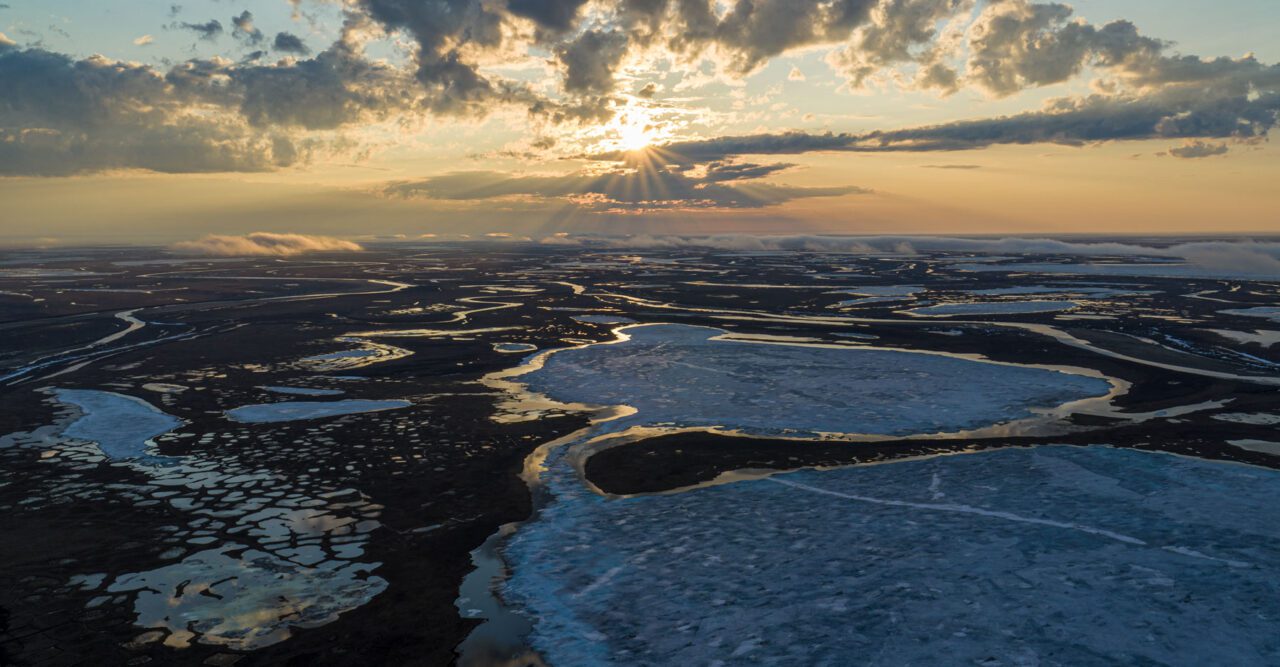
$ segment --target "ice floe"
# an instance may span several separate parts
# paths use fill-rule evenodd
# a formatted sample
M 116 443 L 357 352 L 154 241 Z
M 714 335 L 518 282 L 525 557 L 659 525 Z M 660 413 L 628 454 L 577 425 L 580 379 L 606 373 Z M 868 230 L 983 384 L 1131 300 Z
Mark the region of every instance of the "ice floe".
M 1257 344 L 1265 348 L 1267 348 L 1280 343 L 1280 331 L 1268 330 L 1254 330 L 1251 334 L 1250 332 L 1220 329 L 1208 329 L 1213 333 L 1238 343 L 1246 345 L 1253 344 Z
M 411 406 L 411 401 L 396 399 L 386 400 L 346 399 L 335 401 L 288 401 L 273 403 L 248 405 L 232 409 L 225 412 L 230 420 L 245 423 L 269 423 L 305 420 L 353 414 L 384 411 Z
M 1050 294 L 1060 294 L 1075 295 L 1098 299 L 1123 296 L 1139 296 L 1159 293 L 1155 291 L 1091 286 L 1069 285 L 1052 286 L 1040 285 L 1032 285 L 972 290 L 965 291 L 969 294 L 979 296 L 1016 296 Z
M 941 317 L 979 315 L 1003 315 L 1045 313 L 1067 311 L 1081 305 L 1074 301 L 1059 301 L 1040 300 L 1036 301 L 1014 301 L 967 303 L 952 303 L 940 304 L 902 311 L 909 315 L 920 317 Z
M 1053 274 L 1119 276 L 1158 277 L 1196 279 L 1228 279 L 1269 281 L 1277 279 L 1277 274 L 1262 274 L 1252 270 L 1234 270 L 1181 263 L 1171 261 L 1142 263 L 1130 262 L 1116 262 L 1062 263 L 1042 262 L 999 264 L 976 263 L 972 262 L 954 264 L 954 268 L 961 271 L 984 272 L 1007 272 Z
M 1220 310 L 1221 314 L 1244 316 L 1249 317 L 1264 318 L 1280 324 L 1280 307 L 1254 307 L 1250 308 Z
M 494 350 L 501 353 L 516 353 L 536 351 L 538 349 L 536 345 L 525 343 L 515 343 L 507 342 L 505 343 L 497 343 L 493 344 Z
M 1226 441 L 1231 445 L 1246 450 L 1269 454 L 1275 456 L 1280 456 L 1280 442 L 1251 439 L 1237 439 Z
M 1280 424 L 1280 415 L 1265 413 L 1222 413 L 1220 414 L 1212 415 L 1212 419 L 1233 423 L 1256 425 L 1275 425 Z
M 626 324 L 635 323 L 635 320 L 624 316 L 603 314 L 585 314 L 581 315 L 575 315 L 572 319 L 582 323 L 605 324 Z
M 258 388 L 274 393 L 289 395 L 322 396 L 326 396 L 341 395 L 345 393 L 343 390 L 287 386 L 262 386 Z

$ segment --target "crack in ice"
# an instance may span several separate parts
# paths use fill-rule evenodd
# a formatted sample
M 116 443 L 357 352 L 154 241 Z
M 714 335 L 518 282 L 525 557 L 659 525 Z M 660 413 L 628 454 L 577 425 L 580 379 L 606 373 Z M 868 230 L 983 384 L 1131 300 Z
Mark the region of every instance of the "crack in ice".
M 792 481 L 770 477 L 768 481 L 815 493 L 875 504 L 898 507 L 907 507 L 927 510 L 960 513 L 1003 519 L 1008 521 L 1054 527 L 1073 530 L 1104 537 L 1129 544 L 1147 546 L 1146 542 L 1137 538 L 1107 530 L 1079 524 L 1023 516 L 1012 513 L 983 509 L 966 505 L 947 503 L 923 503 L 863 496 L 824 489 Z

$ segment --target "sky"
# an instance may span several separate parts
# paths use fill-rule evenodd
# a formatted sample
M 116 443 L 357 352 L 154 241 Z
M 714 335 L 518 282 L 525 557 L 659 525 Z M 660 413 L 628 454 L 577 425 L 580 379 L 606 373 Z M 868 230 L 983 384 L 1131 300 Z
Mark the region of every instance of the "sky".
M 1269 141 L 1280 107 L 1280 4 L 1272 0 L 707 0 L 140 0 L 0 0 L 0 244 L 169 243 L 208 234 L 297 233 L 360 239 L 506 235 L 537 240 L 568 234 L 1280 234 L 1280 157 Z

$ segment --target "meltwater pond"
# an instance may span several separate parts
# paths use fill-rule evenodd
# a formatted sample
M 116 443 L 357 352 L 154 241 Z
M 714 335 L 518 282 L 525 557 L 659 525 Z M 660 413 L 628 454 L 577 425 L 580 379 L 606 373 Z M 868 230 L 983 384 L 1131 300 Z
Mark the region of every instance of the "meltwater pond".
M 556 500 L 516 533 L 505 553 L 512 569 L 504 597 L 536 621 L 530 641 L 553 665 L 777 664 L 874 665 L 947 664 L 1024 665 L 1137 664 L 1280 664 L 1280 522 L 1273 517 L 1280 498 L 1280 471 L 1110 447 L 1005 449 L 829 471 L 803 471 L 676 494 L 609 499 L 590 493 L 560 462 L 548 462 Z
M 1052 408 L 1071 401 L 1108 395 L 1112 384 L 1099 378 L 1041 368 L 981 361 L 938 354 L 852 347 L 784 344 L 726 338 L 720 329 L 674 324 L 637 325 L 623 329 L 624 341 L 551 352 L 540 367 L 516 378 L 532 390 L 563 402 L 631 406 L 637 413 L 610 423 L 613 428 L 644 424 L 719 427 L 758 433 L 905 435 L 961 431 L 1032 416 L 1034 407 Z
M 333 621 L 341 614 L 369 602 L 387 588 L 386 580 L 369 574 L 380 565 L 364 556 L 369 534 L 378 528 L 381 507 L 353 488 L 313 487 L 302 477 L 244 465 L 235 456 L 206 450 L 184 455 L 156 456 L 151 439 L 185 424 L 140 398 L 107 391 L 55 388 L 49 393 L 61 404 L 76 408 L 53 424 L 33 431 L 0 437 L 0 446 L 29 446 L 54 455 L 49 463 L 82 466 L 103 462 L 130 469 L 131 481 L 110 484 L 112 492 L 168 504 L 173 523 L 159 567 L 122 573 L 105 582 L 103 573 L 82 575 L 106 585 L 93 607 L 113 596 L 131 596 L 136 626 L 166 631 L 165 644 L 180 648 L 194 641 L 243 650 L 260 648 L 289 638 L 296 628 L 313 628 Z M 67 487 L 93 494 L 81 484 Z

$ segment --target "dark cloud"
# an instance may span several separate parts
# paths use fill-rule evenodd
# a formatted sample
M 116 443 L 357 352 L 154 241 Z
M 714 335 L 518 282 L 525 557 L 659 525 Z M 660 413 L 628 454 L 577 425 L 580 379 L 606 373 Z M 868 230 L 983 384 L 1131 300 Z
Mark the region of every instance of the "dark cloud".
M 530 19 L 542 27 L 557 31 L 566 31 L 573 26 L 579 10 L 586 4 L 586 0 L 508 0 L 508 9 L 515 15 Z
M 265 39 L 263 34 L 254 24 L 254 17 L 250 11 L 245 10 L 237 16 L 232 17 L 231 21 L 233 26 L 233 36 L 238 39 L 242 40 L 249 44 L 254 45 L 261 44 Z
M 790 163 L 759 164 L 744 162 L 716 161 L 704 165 L 705 175 L 700 178 L 705 182 L 721 182 L 747 180 L 765 177 L 793 167 Z
M 611 92 L 614 87 L 614 72 L 627 50 L 628 37 L 620 32 L 607 32 L 592 30 L 585 32 L 575 40 L 558 48 L 556 54 L 565 69 L 564 88 L 566 92 L 577 94 L 599 94 Z
M 485 112 L 490 103 L 508 101 L 519 96 L 518 91 L 509 86 L 492 82 L 479 72 L 476 65 L 465 58 L 462 49 L 496 49 L 503 44 L 503 16 L 498 8 L 477 0 L 437 0 L 430 2 L 415 0 L 360 0 L 359 4 L 372 19 L 387 29 L 407 31 L 417 42 L 417 77 L 428 93 L 425 105 L 436 113 L 471 114 Z
M 278 32 L 274 38 L 273 47 L 277 52 L 289 53 L 299 55 L 306 55 L 310 53 L 310 50 L 302 40 L 302 39 L 288 32 Z
M 349 124 L 385 118 L 391 113 L 411 108 L 415 102 L 410 81 L 399 71 L 387 65 L 370 61 L 362 57 L 345 44 L 339 42 L 312 58 L 288 64 L 240 67 L 225 72 L 238 99 L 240 114 L 254 127 L 293 126 L 309 129 L 333 129 Z
M 194 23 L 184 22 L 175 24 L 175 27 L 191 31 L 196 33 L 200 39 L 209 40 L 213 40 L 223 33 L 223 25 L 217 19 L 212 19 L 204 23 Z
M 340 42 L 314 58 L 285 66 L 234 65 L 225 61 L 191 60 L 163 73 L 145 65 L 117 62 L 98 56 L 79 60 L 40 49 L 22 49 L 0 43 L 0 148 L 0 174 L 58 175 L 115 169 L 136 168 L 167 172 L 264 171 L 307 161 L 314 151 L 325 147 L 325 140 L 300 135 L 304 130 L 330 130 L 379 118 L 413 103 L 403 97 L 407 79 L 389 66 L 371 63 Z
M 771 58 L 793 49 L 815 44 L 840 42 L 848 38 L 855 28 L 866 23 L 877 0 L 747 0 L 735 3 L 722 18 L 717 18 L 710 3 L 678 0 L 675 32 L 670 45 L 676 52 L 698 53 L 713 45 L 729 54 L 728 70 L 738 74 L 753 72 Z
M 510 197 L 561 198 L 587 209 L 616 212 L 667 209 L 726 209 L 759 208 L 783 203 L 797 198 L 824 197 L 866 193 L 865 189 L 854 187 L 807 188 L 752 182 L 727 184 L 722 181 L 740 181 L 755 177 L 746 175 L 736 178 L 724 171 L 718 178 L 709 170 L 705 177 L 671 170 L 652 170 L 622 170 L 600 174 L 581 173 L 561 176 L 520 176 L 490 171 L 458 172 L 415 182 L 393 183 L 384 189 L 385 194 L 402 197 L 423 197 L 446 200 L 486 200 Z M 760 175 L 778 170 L 765 168 L 760 171 Z

